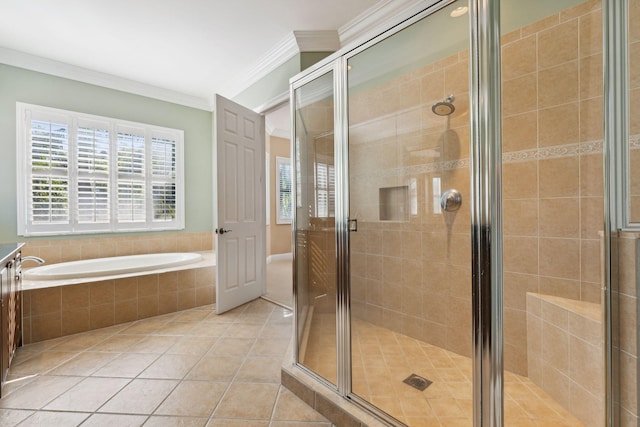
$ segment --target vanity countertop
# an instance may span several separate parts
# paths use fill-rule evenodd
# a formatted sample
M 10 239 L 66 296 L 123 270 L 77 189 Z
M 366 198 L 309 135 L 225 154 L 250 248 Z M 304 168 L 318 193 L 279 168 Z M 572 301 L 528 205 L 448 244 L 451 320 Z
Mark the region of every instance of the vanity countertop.
M 0 258 L 1 260 L 0 265 L 2 265 L 10 258 L 19 250 L 24 246 L 24 243 L 9 243 L 5 244 L 0 244 Z

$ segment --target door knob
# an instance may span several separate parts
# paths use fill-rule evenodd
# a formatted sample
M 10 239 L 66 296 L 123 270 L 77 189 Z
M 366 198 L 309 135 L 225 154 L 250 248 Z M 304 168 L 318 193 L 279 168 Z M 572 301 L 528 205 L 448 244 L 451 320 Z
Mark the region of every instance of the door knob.
M 226 230 L 222 228 L 220 228 L 215 230 L 215 233 L 221 235 L 232 231 L 233 230 L 229 229 Z

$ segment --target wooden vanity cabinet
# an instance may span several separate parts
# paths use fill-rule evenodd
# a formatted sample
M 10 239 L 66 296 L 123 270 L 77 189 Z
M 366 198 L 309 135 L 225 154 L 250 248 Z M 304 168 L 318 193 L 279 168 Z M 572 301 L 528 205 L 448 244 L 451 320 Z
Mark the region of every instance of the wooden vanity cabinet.
M 20 249 L 22 245 L 0 245 L 0 249 L 13 246 L 13 250 L 6 250 L 0 254 L 2 261 L 0 265 L 0 331 L 1 337 L 0 366 L 0 396 L 2 396 L 2 389 L 5 383 L 10 366 L 16 350 L 21 343 L 22 332 L 21 293 L 21 254 Z

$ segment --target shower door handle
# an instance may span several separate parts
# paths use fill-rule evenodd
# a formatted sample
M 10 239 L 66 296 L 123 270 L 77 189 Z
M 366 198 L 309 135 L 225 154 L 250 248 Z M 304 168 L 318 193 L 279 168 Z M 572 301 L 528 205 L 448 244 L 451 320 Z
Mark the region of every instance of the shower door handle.
M 348 228 L 350 232 L 357 232 L 357 219 L 349 219 L 348 222 Z

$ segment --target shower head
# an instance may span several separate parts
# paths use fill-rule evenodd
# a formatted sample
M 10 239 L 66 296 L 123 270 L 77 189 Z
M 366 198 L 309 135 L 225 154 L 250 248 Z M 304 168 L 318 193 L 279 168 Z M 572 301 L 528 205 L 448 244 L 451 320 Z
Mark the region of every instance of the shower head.
M 454 99 L 455 99 L 453 95 L 450 95 L 446 100 L 435 103 L 432 107 L 433 113 L 440 116 L 447 116 L 451 114 L 455 111 L 455 107 L 453 104 Z

